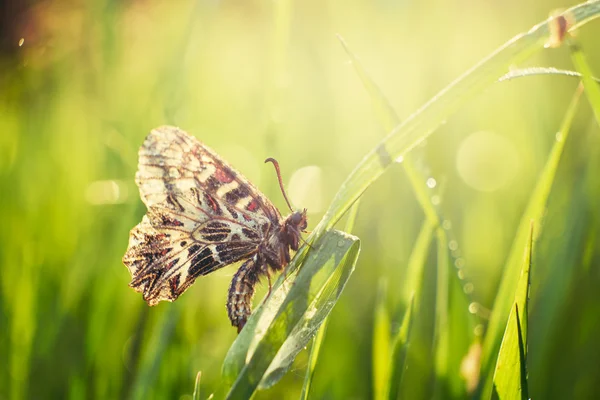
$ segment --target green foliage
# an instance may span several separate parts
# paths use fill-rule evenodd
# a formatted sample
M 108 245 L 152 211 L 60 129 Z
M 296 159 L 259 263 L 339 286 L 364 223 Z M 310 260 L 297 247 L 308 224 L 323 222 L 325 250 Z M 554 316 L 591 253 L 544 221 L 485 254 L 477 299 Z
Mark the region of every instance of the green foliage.
M 567 106 L 572 87 L 552 76 L 495 82 L 544 47 L 549 35 L 547 20 L 515 37 L 437 94 L 433 94 L 501 40 L 531 24 L 527 10 L 542 16 L 554 5 L 532 3 L 515 10 L 505 6 L 432 12 L 432 3 L 369 2 L 312 4 L 285 0 L 271 3 L 109 2 L 98 0 L 66 8 L 53 1 L 27 10 L 23 43 L 0 57 L 0 244 L 0 355 L 0 398 L 269 398 L 384 398 L 397 399 L 528 398 L 596 398 L 600 358 L 597 288 L 600 177 L 599 95 L 593 55 L 582 51 L 598 47 L 598 33 L 564 38 L 592 109 L 577 105 L 581 89 Z M 274 176 L 262 170 L 261 161 L 270 155 L 279 158 L 294 205 L 308 208 L 312 234 L 265 298 L 267 287 L 260 287 L 254 313 L 239 336 L 229 325 L 223 303 L 234 266 L 201 278 L 175 303 L 150 308 L 127 285 L 129 275 L 120 260 L 127 243 L 127 234 L 145 212 L 133 183 L 137 149 L 150 128 L 167 123 L 179 125 L 218 151 L 285 211 Z M 516 168 L 517 173 L 493 191 L 470 181 L 459 166 L 468 136 L 481 128 L 506 139 L 517 157 L 500 163 L 500 171 Z M 600 2 L 593 1 L 568 9 L 569 21 L 579 28 L 600 14 Z M 469 172 L 493 181 L 496 159 L 471 161 Z M 534 61 L 556 64 L 554 49 Z M 491 146 L 470 153 L 507 155 Z M 344 52 L 333 37 L 339 31 L 352 47 L 342 40 Z M 333 229 L 347 215 L 346 233 Z M 302 177 L 310 167 L 316 179 Z M 537 249 L 523 256 L 523 245 Z
M 525 249 L 522 269 L 515 295 L 514 304 L 508 320 L 498 355 L 493 379 L 494 383 L 493 398 L 506 399 L 520 399 L 525 400 L 529 399 L 527 384 L 527 359 L 528 309 L 533 240 L 533 223 L 530 229 L 530 234 Z
M 275 384 L 287 371 L 297 354 L 308 344 L 335 304 L 354 269 L 360 247 L 358 239 L 342 232 L 330 231 L 310 246 L 315 247 L 311 252 L 306 245 L 285 270 L 292 274 L 301 262 L 302 266 L 291 283 L 285 273 L 281 275 L 271 294 L 260 308 L 255 311 L 227 354 L 223 368 L 223 378 L 226 383 L 234 382 L 226 398 L 248 398 L 258 387 L 267 388 Z

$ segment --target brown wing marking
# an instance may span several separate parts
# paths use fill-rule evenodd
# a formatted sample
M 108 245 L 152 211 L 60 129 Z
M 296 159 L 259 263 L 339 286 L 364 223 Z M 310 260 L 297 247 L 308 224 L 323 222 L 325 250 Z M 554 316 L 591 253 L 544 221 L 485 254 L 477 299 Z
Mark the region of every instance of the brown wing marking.
M 148 207 L 155 204 L 164 202 L 169 194 L 186 192 L 192 188 L 196 188 L 208 194 L 213 198 L 223 199 L 229 205 L 235 207 L 238 212 L 253 215 L 262 215 L 273 221 L 278 221 L 282 218 L 278 211 L 266 197 L 241 174 L 232 168 L 211 149 L 184 131 L 172 126 L 164 126 L 152 130 L 145 140 L 139 151 L 139 161 L 136 179 L 142 199 Z
M 163 300 L 174 301 L 194 282 L 197 277 L 208 274 L 220 268 L 245 258 L 251 257 L 257 250 L 256 242 L 232 242 L 224 246 L 216 244 L 205 244 L 194 241 L 191 237 L 180 232 L 166 234 L 153 228 L 145 216 L 141 223 L 132 230 L 129 248 L 123 258 L 123 262 L 129 270 L 132 276 L 131 287 L 142 293 L 148 304 L 152 306 Z

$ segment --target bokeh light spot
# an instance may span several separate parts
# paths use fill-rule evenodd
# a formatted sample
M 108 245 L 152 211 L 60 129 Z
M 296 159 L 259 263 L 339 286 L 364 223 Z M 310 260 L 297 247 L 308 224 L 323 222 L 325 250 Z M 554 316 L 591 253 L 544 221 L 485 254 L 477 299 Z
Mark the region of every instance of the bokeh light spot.
M 322 178 L 322 173 L 321 168 L 314 166 L 306 166 L 295 171 L 291 177 L 287 189 L 292 203 L 295 207 L 302 208 L 307 208 L 309 213 L 313 213 L 320 212 L 323 207 Z
M 513 179 L 519 168 L 519 160 L 518 153 L 513 143 L 504 137 L 494 133 L 485 131 L 481 131 L 472 134 L 462 141 L 457 154 L 456 164 L 459 175 L 467 185 L 479 191 L 492 192 L 505 187 Z

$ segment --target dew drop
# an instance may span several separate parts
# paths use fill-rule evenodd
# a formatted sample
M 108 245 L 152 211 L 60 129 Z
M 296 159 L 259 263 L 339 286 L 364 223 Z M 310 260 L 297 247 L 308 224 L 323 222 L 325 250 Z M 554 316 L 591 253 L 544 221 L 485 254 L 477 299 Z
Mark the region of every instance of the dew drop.
M 563 138 L 563 136 L 562 132 L 558 132 L 555 134 L 555 138 L 557 142 L 562 142 Z
M 474 302 L 470 303 L 468 308 L 470 313 L 472 314 L 476 314 L 479 310 L 479 305 L 477 304 L 479 303 Z
M 401 163 L 405 160 L 404 159 L 403 155 L 401 155 L 399 156 L 395 159 L 396 164 L 397 163 Z
M 474 287 L 473 283 L 469 283 L 466 283 L 463 288 L 465 294 L 470 294 L 473 292 L 474 288 Z M 476 307 L 475 309 L 476 311 L 472 311 L 472 313 L 474 313 L 478 310 L 478 305 L 475 303 L 470 303 L 472 304 L 468 307 L 471 311 L 471 307 Z
M 439 195 L 435 195 L 431 197 L 431 203 L 436 206 L 440 204 L 441 202 L 441 197 Z
M 436 187 L 437 183 L 435 179 L 433 178 L 428 178 L 426 182 L 426 183 L 429 188 L 433 188 Z
M 452 228 L 452 224 L 450 220 L 444 220 L 442 223 L 442 225 L 443 229 L 448 230 L 450 230 Z
M 474 329 L 473 331 L 475 335 L 475 336 L 479 337 L 483 335 L 484 329 L 484 328 L 482 324 L 478 324 Z
M 449 249 L 453 251 L 457 250 L 458 248 L 458 244 L 456 240 L 451 240 L 448 245 Z
M 18 41 L 18 46 L 21 47 L 24 43 L 25 39 L 24 38 L 20 38 L 19 43 Z

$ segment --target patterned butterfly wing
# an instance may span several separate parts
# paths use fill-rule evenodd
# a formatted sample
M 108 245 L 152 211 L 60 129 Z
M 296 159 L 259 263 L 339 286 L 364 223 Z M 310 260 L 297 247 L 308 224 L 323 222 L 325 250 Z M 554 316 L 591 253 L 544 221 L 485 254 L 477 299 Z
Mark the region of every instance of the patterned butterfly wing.
M 176 194 L 171 196 L 171 201 L 151 206 L 141 222 L 131 231 L 129 247 L 123 258 L 123 262 L 128 268 L 132 276 L 131 287 L 144 294 L 144 299 L 152 306 L 162 300 L 173 301 L 189 287 L 198 276 L 205 275 L 231 263 L 248 258 L 256 253 L 263 234 L 260 222 L 253 220 L 251 224 L 238 215 L 237 219 L 230 215 L 214 215 L 212 205 L 198 198 L 201 194 L 197 189 L 191 188 L 188 194 Z M 216 198 L 217 206 L 224 207 L 222 202 Z
M 231 168 L 211 150 L 183 131 L 172 127 L 163 127 L 152 131 L 140 149 L 139 169 L 136 178 L 142 198 L 148 208 L 148 213 L 131 232 L 129 246 L 123 260 L 133 276 L 130 286 L 142 293 L 150 306 L 162 300 L 173 301 L 189 287 L 198 276 L 205 275 L 221 267 L 252 256 L 258 251 L 258 246 L 274 222 L 272 218 L 281 218 L 272 204 L 242 176 Z
M 223 199 L 226 208 L 232 208 L 246 216 L 246 220 L 263 216 L 277 224 L 281 219 L 280 213 L 267 198 L 244 177 L 225 162 L 211 149 L 181 129 L 170 126 L 162 126 L 151 131 L 139 151 L 139 162 L 136 180 L 144 203 L 149 207 L 154 204 L 164 202 L 171 193 L 184 193 L 193 188 L 197 188 L 211 198 Z

